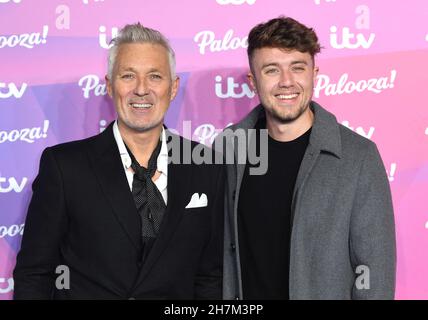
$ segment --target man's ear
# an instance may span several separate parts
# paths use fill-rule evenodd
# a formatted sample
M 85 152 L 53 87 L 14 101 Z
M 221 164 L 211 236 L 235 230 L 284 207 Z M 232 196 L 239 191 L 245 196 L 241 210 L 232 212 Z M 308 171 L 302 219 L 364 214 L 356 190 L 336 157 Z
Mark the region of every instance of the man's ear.
M 170 101 L 172 101 L 176 96 L 178 92 L 180 80 L 179 76 L 175 76 L 177 77 L 172 81 L 172 85 L 171 96 Z
M 257 93 L 256 79 L 255 78 L 251 71 L 249 73 L 248 71 L 247 78 L 250 84 L 251 89 L 256 93 Z
M 108 77 L 108 75 L 105 76 L 105 77 L 107 92 L 110 97 L 113 98 L 112 82 L 111 81 Z
M 315 80 L 317 76 L 319 71 L 319 67 L 318 66 L 314 66 L 314 72 L 313 70 L 314 74 L 314 78 Z

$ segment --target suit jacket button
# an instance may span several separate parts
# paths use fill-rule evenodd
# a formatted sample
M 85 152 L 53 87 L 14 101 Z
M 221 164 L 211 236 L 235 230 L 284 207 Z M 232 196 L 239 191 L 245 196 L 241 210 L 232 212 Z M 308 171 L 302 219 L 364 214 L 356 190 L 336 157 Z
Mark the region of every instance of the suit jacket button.
M 234 190 L 232 195 L 232 199 L 235 200 L 236 196 L 236 190 Z
M 230 247 L 233 253 L 234 251 L 235 253 L 236 247 L 237 246 L 233 243 L 231 243 Z

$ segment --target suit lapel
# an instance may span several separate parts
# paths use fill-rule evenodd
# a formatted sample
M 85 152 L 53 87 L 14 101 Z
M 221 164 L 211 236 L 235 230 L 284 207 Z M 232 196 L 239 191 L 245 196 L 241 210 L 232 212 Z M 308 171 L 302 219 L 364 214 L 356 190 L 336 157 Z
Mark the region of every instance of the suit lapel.
M 105 195 L 105 199 L 110 205 L 119 223 L 137 250 L 141 250 L 141 224 L 127 180 L 117 145 L 114 138 L 112 124 L 102 133 L 93 139 L 88 149 L 88 154 L 94 171 L 102 190 Z

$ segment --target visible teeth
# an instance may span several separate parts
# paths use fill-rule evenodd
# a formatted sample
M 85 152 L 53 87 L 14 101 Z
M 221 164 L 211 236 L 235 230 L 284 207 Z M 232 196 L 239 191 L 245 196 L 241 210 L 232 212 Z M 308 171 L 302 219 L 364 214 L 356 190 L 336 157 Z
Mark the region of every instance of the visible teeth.
M 131 103 L 131 106 L 135 108 L 149 108 L 153 105 L 151 104 L 147 104 L 135 103 Z
M 298 95 L 296 92 L 295 94 L 283 95 L 278 95 L 276 96 L 280 99 L 293 99 L 297 97 Z

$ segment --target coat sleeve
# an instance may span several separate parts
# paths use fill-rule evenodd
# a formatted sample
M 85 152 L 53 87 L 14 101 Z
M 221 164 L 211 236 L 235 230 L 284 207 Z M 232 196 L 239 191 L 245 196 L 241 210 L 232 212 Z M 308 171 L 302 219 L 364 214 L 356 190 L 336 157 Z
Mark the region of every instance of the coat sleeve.
M 224 186 L 225 182 L 224 171 L 224 167 L 216 165 L 219 170 L 215 170 L 217 178 L 213 190 L 214 200 L 211 213 L 211 234 L 208 242 L 204 249 L 198 271 L 195 283 L 195 299 L 201 299 L 210 300 L 214 299 L 218 300 L 222 298 L 223 266 L 223 241 L 224 201 Z
M 14 293 L 14 299 L 51 299 L 53 295 L 56 275 L 55 271 L 60 263 L 60 243 L 66 229 L 66 215 L 63 183 L 58 165 L 50 148 L 46 148 L 41 157 L 39 171 L 38 175 L 32 184 L 33 192 L 26 219 L 24 232 L 20 250 L 17 256 L 17 262 L 14 271 L 14 280 L 15 284 Z
M 364 160 L 362 164 L 351 217 L 350 228 L 350 244 L 351 260 L 355 275 L 355 279 L 352 290 L 352 299 L 394 299 L 395 285 L 396 259 L 395 229 L 393 208 L 389 183 L 384 166 L 375 143 L 370 143 Z

